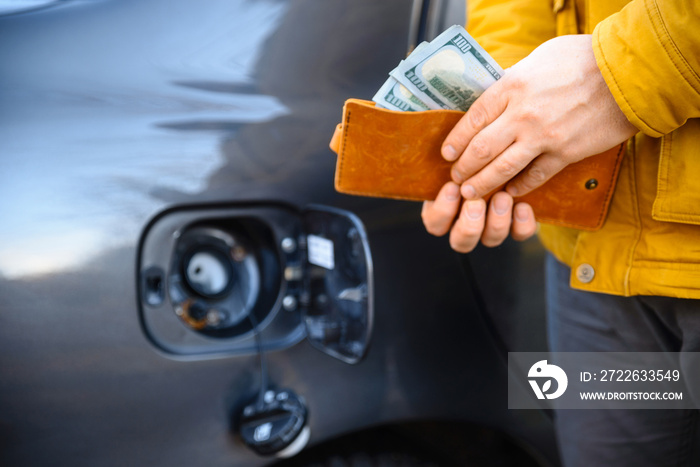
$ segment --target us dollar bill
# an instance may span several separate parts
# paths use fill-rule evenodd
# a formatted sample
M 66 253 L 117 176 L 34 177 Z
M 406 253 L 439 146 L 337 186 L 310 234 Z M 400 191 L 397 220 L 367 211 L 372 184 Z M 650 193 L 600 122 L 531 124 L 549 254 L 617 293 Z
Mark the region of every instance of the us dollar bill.
M 420 111 L 429 110 L 428 106 L 415 96 L 405 87 L 398 82 L 394 78 L 390 77 L 373 97 L 373 101 L 377 103 L 378 106 L 389 109 L 403 111 Z
M 471 105 L 489 86 L 502 77 L 504 71 L 466 31 L 463 27 L 456 25 L 446 30 L 426 46 L 414 52 L 389 74 L 430 109 L 453 109 L 466 111 Z

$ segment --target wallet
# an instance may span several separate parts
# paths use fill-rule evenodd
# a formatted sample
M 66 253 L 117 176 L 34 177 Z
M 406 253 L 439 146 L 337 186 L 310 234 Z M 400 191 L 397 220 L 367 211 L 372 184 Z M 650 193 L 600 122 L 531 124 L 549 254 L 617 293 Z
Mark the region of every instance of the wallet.
M 445 138 L 465 112 L 454 110 L 432 110 L 417 112 L 402 112 L 375 107 L 374 102 L 350 98 L 344 104 L 342 122 L 337 126 L 329 146 L 338 155 L 335 176 L 335 187 L 338 192 L 354 195 L 419 201 L 435 199 L 442 186 L 451 179 L 450 172 L 452 164 L 441 157 L 441 147 Z M 591 156 L 568 166 L 536 190 L 514 200 L 528 202 L 533 208 L 536 219 L 540 222 L 586 230 L 597 230 L 603 225 L 612 196 L 624 151 L 624 143 L 603 153 Z

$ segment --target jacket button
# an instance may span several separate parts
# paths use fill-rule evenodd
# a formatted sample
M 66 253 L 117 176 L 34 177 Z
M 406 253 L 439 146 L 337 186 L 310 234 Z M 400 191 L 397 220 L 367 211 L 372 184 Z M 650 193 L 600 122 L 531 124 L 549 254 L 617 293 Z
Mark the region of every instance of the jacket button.
M 583 283 L 589 283 L 594 279 L 595 272 L 593 268 L 590 264 L 584 263 L 577 267 L 576 272 L 576 276 L 579 281 Z

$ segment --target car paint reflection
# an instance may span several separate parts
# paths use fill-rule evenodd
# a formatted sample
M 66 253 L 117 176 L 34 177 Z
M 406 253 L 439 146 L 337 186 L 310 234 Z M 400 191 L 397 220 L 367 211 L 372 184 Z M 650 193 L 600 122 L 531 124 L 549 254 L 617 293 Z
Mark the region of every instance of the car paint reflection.
M 161 208 L 168 194 L 190 195 L 205 191 L 210 177 L 225 164 L 220 140 L 245 124 L 272 120 L 289 112 L 276 97 L 257 94 L 219 93 L 181 83 L 211 80 L 232 83 L 250 83 L 264 45 L 287 9 L 287 3 L 237 0 L 178 13 L 188 2 L 159 2 L 163 12 L 162 21 L 154 23 L 137 2 L 115 2 L 92 5 L 69 5 L 49 13 L 68 17 L 64 22 L 42 15 L 5 19 L 1 27 L 10 40 L 0 43 L 0 62 L 8 64 L 0 77 L 0 185 L 7 200 L 2 207 L 3 227 L 0 231 L 0 275 L 11 278 L 56 272 L 79 266 L 104 249 L 134 242 L 145 219 Z M 36 21 L 36 28 L 26 28 L 23 21 Z M 178 131 L 194 127 L 201 131 Z

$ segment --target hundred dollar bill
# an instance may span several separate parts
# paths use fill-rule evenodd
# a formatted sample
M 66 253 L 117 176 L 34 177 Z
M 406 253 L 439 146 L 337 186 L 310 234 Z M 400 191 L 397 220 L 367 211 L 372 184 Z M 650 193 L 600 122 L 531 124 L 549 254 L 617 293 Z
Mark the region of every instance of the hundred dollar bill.
M 381 107 L 394 110 L 405 111 L 420 111 L 429 110 L 428 106 L 415 96 L 396 80 L 390 77 L 373 97 L 373 101 Z
M 403 111 L 416 111 L 429 110 L 428 106 L 415 96 L 402 85 L 390 76 L 375 95 L 372 99 L 379 107 Z M 422 49 L 428 46 L 428 42 L 423 41 L 413 50 L 412 54 L 418 52 Z M 399 65 L 403 63 L 403 59 Z
M 391 76 L 407 88 L 409 92 L 432 109 L 454 109 L 466 111 L 480 94 L 502 76 L 504 72 L 501 68 L 461 26 L 455 25 L 446 30 L 424 48 L 412 54 L 391 72 Z

